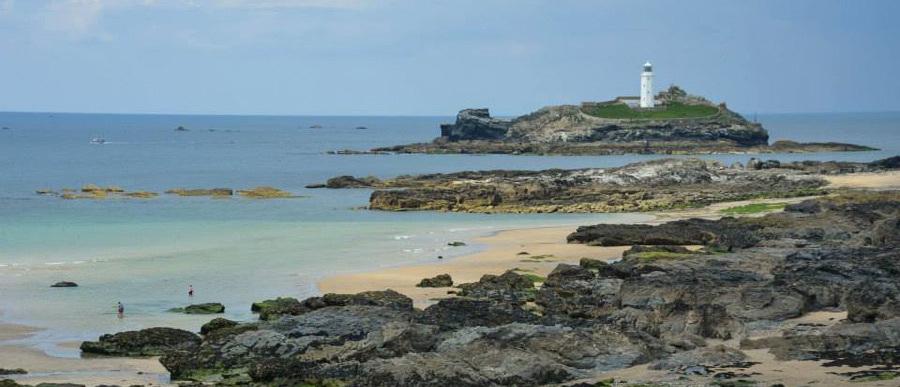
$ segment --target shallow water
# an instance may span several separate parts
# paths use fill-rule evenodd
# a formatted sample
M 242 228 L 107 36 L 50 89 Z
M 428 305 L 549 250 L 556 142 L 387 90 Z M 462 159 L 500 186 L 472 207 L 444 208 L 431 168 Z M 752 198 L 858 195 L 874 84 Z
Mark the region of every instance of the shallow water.
M 271 296 L 313 296 L 315 280 L 329 274 L 432 261 L 438 254 L 449 258 L 478 250 L 477 244 L 455 249 L 445 244 L 510 228 L 626 221 L 644 217 L 624 214 L 562 214 L 500 215 L 372 212 L 354 208 L 367 204 L 369 190 L 310 190 L 302 187 L 342 174 L 388 177 L 403 174 L 484 169 L 524 169 L 610 167 L 661 156 L 542 157 L 538 156 L 396 155 L 331 156 L 324 151 L 347 148 L 360 149 L 430 140 L 438 134 L 437 125 L 451 117 L 310 117 L 198 116 L 0 113 L 0 150 L 0 307 L 4 320 L 48 329 L 25 342 L 48 349 L 56 342 L 89 339 L 106 332 L 162 325 L 195 329 L 210 317 L 175 315 L 164 311 L 187 303 L 216 302 L 226 303 L 226 318 L 252 319 L 248 304 Z M 879 147 L 882 151 L 834 154 L 765 155 L 761 158 L 869 161 L 900 154 L 900 113 L 759 116 L 774 139 L 850 142 Z M 302 197 L 282 200 L 263 200 L 162 197 L 152 199 L 64 200 L 34 195 L 35 188 L 76 188 L 89 183 L 160 192 L 170 188 L 247 188 L 265 184 L 289 190 Z M 704 156 L 726 162 L 747 162 L 749 155 Z M 61 289 L 48 287 L 60 279 L 78 282 L 79 288 Z M 126 304 L 127 319 L 116 319 L 114 305 L 121 300 Z M 198 289 L 193 301 L 185 296 L 189 283 Z M 91 146 L 90 139 L 101 135 L 109 143 Z M 173 131 L 182 124 L 189 132 Z

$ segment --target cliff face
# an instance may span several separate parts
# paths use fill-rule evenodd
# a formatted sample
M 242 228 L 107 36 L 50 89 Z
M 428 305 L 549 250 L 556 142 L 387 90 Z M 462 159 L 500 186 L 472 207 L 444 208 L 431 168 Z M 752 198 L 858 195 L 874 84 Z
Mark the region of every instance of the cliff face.
M 508 132 L 511 120 L 507 119 L 499 119 L 490 117 L 488 109 L 464 109 L 458 113 L 455 124 L 445 124 L 441 125 L 441 137 L 450 141 L 471 140 L 487 140 L 494 141 L 503 140 Z
M 747 121 L 736 113 L 722 106 L 718 113 L 708 117 L 661 119 L 619 119 L 595 117 L 583 112 L 579 106 L 564 105 L 543 108 L 533 113 L 518 117 L 512 120 L 491 118 L 487 109 L 467 109 L 460 112 L 455 123 L 442 125 L 440 141 L 477 140 L 528 143 L 568 143 L 609 142 L 618 143 L 642 141 L 728 141 L 743 146 L 767 145 L 768 133 L 761 125 Z

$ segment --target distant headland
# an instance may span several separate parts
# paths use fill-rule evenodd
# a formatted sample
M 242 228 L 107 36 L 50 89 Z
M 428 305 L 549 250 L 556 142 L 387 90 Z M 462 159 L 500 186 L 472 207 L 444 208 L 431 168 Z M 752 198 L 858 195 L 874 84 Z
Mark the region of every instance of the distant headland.
M 725 103 L 714 103 L 701 96 L 691 95 L 675 84 L 653 96 L 652 68 L 649 62 L 642 67 L 640 96 L 624 96 L 602 102 L 583 102 L 579 105 L 548 106 L 531 113 L 511 119 L 491 117 L 488 109 L 464 109 L 458 113 L 455 123 L 441 125 L 441 135 L 432 142 L 403 145 L 374 149 L 368 152 L 340 151 L 331 153 L 486 153 L 512 154 L 565 155 L 659 154 L 784 153 L 801 153 L 876 150 L 867 146 L 829 142 L 801 143 L 790 141 L 777 141 L 769 144 L 769 133 L 758 123 L 749 121 L 737 113 L 728 109 Z

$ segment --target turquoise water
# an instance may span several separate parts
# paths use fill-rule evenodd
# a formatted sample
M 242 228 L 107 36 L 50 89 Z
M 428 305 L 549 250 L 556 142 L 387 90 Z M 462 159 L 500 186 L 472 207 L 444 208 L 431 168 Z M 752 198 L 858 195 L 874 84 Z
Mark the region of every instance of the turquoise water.
M 250 320 L 249 303 L 269 297 L 316 295 L 315 280 L 330 274 L 434 261 L 437 254 L 449 258 L 478 250 L 478 245 L 450 249 L 445 243 L 512 228 L 611 222 L 639 219 L 642 215 L 612 214 L 576 215 L 500 215 L 372 212 L 355 208 L 367 204 L 368 190 L 310 190 L 303 187 L 342 174 L 388 177 L 403 174 L 485 169 L 522 169 L 612 167 L 659 156 L 546 157 L 489 155 L 372 155 L 332 156 L 323 152 L 345 148 L 362 149 L 429 140 L 438 135 L 438 124 L 452 117 L 322 117 L 202 116 L 0 113 L 0 150 L 0 309 L 4 313 L 0 320 L 47 328 L 27 343 L 47 349 L 62 341 L 89 339 L 106 332 L 163 325 L 196 329 L 209 318 L 167 314 L 165 310 L 188 303 L 186 288 L 192 283 L 198 291 L 192 302 L 221 302 L 226 304 L 226 317 Z M 851 142 L 883 148 L 875 152 L 803 155 L 766 155 L 762 158 L 869 161 L 900 154 L 900 113 L 784 115 L 758 117 L 775 139 Z M 68 200 L 34 195 L 35 188 L 76 188 L 89 183 L 160 192 L 170 188 L 246 188 L 265 184 L 289 190 L 302 197 L 282 200 L 219 200 L 162 196 L 155 199 Z M 68 279 L 82 285 L 74 289 L 52 289 L 49 284 Z M 748 155 L 707 156 L 724 162 L 747 161 Z M 128 318 L 120 320 L 115 317 L 115 301 L 125 302 Z M 103 136 L 109 143 L 91 146 L 90 138 Z M 189 132 L 174 132 L 176 126 L 185 126 Z

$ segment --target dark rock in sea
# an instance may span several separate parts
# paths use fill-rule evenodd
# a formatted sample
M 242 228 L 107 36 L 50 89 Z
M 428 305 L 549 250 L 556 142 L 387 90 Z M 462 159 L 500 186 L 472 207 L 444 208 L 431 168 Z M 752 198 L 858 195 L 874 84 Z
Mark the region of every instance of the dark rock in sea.
M 325 184 L 325 188 L 367 188 L 372 187 L 380 183 L 379 179 L 374 177 L 360 178 L 356 178 L 352 176 L 339 176 L 328 180 Z
M 453 280 L 449 274 L 441 274 L 434 277 L 422 279 L 419 284 L 415 285 L 418 287 L 449 287 L 453 285 Z
M 107 334 L 100 337 L 98 341 L 83 341 L 80 348 L 83 352 L 88 353 L 118 356 L 157 356 L 174 351 L 188 351 L 198 349 L 201 339 L 198 335 L 184 330 L 169 328 L 150 328 L 138 331 L 129 331 L 113 334 Z
M 175 131 L 184 132 L 189 131 L 188 129 L 183 126 L 178 126 L 179 127 L 175 128 Z
M 189 305 L 185 307 L 181 308 L 174 308 L 169 310 L 170 312 L 190 314 L 213 314 L 224 313 L 225 308 L 223 304 L 219 303 L 205 303 L 199 304 Z
M 450 242 L 446 245 L 454 247 L 466 246 L 466 243 L 459 241 L 453 241 L 455 242 Z
M 35 386 L 36 387 L 85 387 L 85 385 L 72 383 L 40 383 Z
M 14 375 L 25 374 L 29 373 L 26 370 L 21 368 L 9 369 L 0 368 L 0 375 Z
M 223 318 L 216 318 L 212 320 L 201 326 L 200 333 L 204 335 L 211 333 L 211 332 L 234 327 L 238 325 L 238 323 L 234 321 Z
M 77 283 L 68 281 L 60 281 L 50 286 L 53 287 L 76 287 L 78 286 Z

